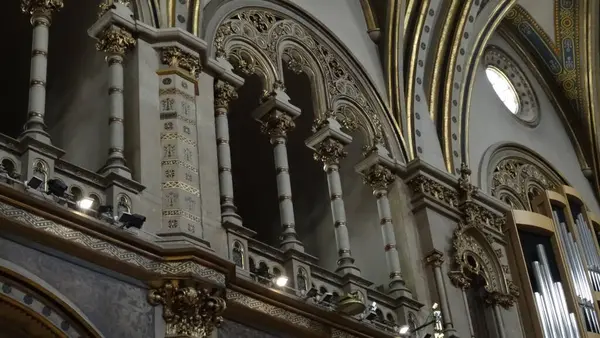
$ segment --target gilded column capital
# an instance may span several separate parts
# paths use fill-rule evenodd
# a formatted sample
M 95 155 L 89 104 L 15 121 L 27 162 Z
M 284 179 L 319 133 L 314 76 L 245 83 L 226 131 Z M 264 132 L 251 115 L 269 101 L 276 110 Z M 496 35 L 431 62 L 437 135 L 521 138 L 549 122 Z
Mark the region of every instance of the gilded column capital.
M 202 69 L 200 62 L 200 58 L 185 51 L 178 47 L 170 46 L 172 47 L 166 47 L 161 50 L 162 54 L 162 63 L 170 67 L 179 68 L 189 72 L 195 78 Z
M 115 55 L 124 56 L 129 50 L 134 48 L 136 44 L 136 41 L 131 34 L 127 31 L 116 26 L 110 26 L 103 31 L 98 37 L 99 39 L 96 45 L 97 50 L 107 53 L 109 55 Z
M 105 14 L 109 11 L 116 8 L 115 4 L 120 4 L 126 7 L 130 7 L 130 2 L 127 0 L 105 0 L 97 7 L 99 7 L 98 18 L 102 17 Z
M 21 0 L 21 10 L 25 13 L 32 15 L 36 14 L 45 16 L 50 17 L 52 13 L 61 10 L 64 6 L 64 0 Z
M 394 182 L 396 177 L 388 168 L 380 164 L 374 164 L 366 170 L 363 174 L 364 175 L 363 179 L 364 183 L 370 185 L 374 191 L 378 191 L 387 190 L 390 184 Z
M 338 140 L 328 137 L 315 146 L 315 152 L 313 156 L 315 160 L 323 162 L 326 166 L 334 165 L 338 165 L 341 159 L 345 158 L 349 154 L 344 149 L 344 144 Z
M 290 115 L 276 111 L 267 115 L 262 123 L 261 128 L 261 132 L 267 135 L 272 139 L 281 138 L 285 138 L 289 132 L 295 128 L 295 123 Z
M 223 320 L 222 314 L 226 307 L 226 300 L 216 295 L 216 292 L 196 285 L 184 285 L 183 281 L 178 280 L 166 281 L 161 287 L 149 290 L 148 301 L 152 306 L 163 305 L 163 318 L 166 324 L 166 337 L 179 337 L 202 338 L 210 336 L 215 327 L 219 327 Z
M 214 88 L 215 92 L 215 108 L 228 109 L 230 102 L 238 98 L 238 95 L 235 87 L 232 85 L 224 81 L 217 81 Z
M 444 260 L 443 253 L 437 250 L 433 250 L 432 252 L 428 254 L 425 258 L 425 262 L 429 265 L 431 265 L 435 267 L 439 267 L 443 264 Z

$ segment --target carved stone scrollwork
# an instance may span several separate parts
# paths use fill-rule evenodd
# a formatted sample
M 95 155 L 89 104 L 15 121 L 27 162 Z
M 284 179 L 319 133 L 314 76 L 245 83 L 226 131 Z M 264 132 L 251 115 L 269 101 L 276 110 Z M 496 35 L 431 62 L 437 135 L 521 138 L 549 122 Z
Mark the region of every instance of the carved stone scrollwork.
M 162 54 L 162 58 L 161 59 L 162 63 L 168 65 L 169 67 L 180 68 L 189 72 L 192 77 L 195 77 L 201 70 L 201 66 L 199 57 L 186 52 L 181 49 L 177 47 L 166 47 L 161 50 Z
M 230 102 L 238 98 L 238 95 L 235 87 L 223 81 L 217 81 L 215 85 L 215 108 L 228 109 Z
M 393 183 L 396 177 L 391 171 L 391 170 L 380 164 L 377 164 L 370 167 L 364 174 L 364 183 L 370 185 L 374 191 L 384 191 L 388 189 L 389 185 Z
M 292 117 L 284 113 L 274 112 L 269 114 L 261 125 L 261 132 L 268 136 L 272 139 L 281 138 L 286 138 L 288 133 L 295 128 L 295 123 L 292 118 Z
M 21 10 L 25 13 L 32 15 L 36 13 L 49 17 L 52 13 L 61 10 L 64 6 L 64 0 L 21 0 Z
M 185 285 L 181 280 L 172 280 L 164 283 L 161 287 L 150 290 L 148 297 L 149 303 L 154 306 L 163 305 L 163 318 L 166 324 L 166 337 L 175 337 L 203 338 L 211 335 L 215 327 L 219 327 L 223 320 L 222 314 L 226 307 L 226 302 L 224 298 L 218 295 L 218 292 L 200 287 L 194 283 Z
M 414 194 L 422 194 L 428 196 L 441 202 L 453 208 L 455 208 L 458 204 L 458 197 L 456 191 L 428 177 L 420 175 L 409 180 L 407 184 Z
M 316 161 L 320 161 L 329 166 L 332 165 L 338 165 L 341 159 L 345 158 L 349 154 L 344 149 L 344 144 L 338 140 L 328 137 L 320 143 L 315 147 L 315 152 L 313 156 Z
M 118 55 L 122 56 L 126 54 L 126 52 L 135 47 L 136 41 L 129 32 L 120 28 L 116 26 L 111 26 L 106 29 L 100 34 L 99 39 L 96 45 L 97 50 L 104 52 L 110 55 Z

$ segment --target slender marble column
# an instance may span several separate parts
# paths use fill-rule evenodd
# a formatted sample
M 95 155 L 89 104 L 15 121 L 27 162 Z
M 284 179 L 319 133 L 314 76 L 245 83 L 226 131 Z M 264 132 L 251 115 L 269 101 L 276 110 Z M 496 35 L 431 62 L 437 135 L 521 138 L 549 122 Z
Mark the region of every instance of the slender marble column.
M 283 230 L 281 237 L 281 245 L 282 250 L 293 249 L 304 252 L 303 246 L 299 239 L 295 229 L 295 220 L 289 171 L 287 148 L 286 144 L 288 132 L 296 126 L 291 116 L 275 109 L 262 118 L 262 122 L 261 131 L 268 136 L 273 147 L 275 164 L 277 175 L 277 185 L 280 215 L 280 219 Z
M 429 265 L 433 266 L 434 277 L 439 300 L 443 319 L 444 333 L 450 336 L 453 334 L 456 335 L 456 332 L 453 326 L 451 313 L 448 301 L 447 294 L 444 281 L 441 267 L 444 261 L 442 252 L 435 250 L 427 256 L 425 260 Z
M 506 334 L 500 306 L 498 304 L 494 304 L 493 307 L 495 321 L 498 332 L 499 338 L 507 338 Z
M 391 170 L 380 164 L 374 164 L 364 172 L 364 182 L 372 187 L 374 196 L 376 197 L 378 212 L 381 228 L 388 271 L 390 280 L 389 287 L 390 293 L 398 291 L 406 292 L 407 289 L 401 273 L 401 269 L 391 212 L 390 203 L 388 197 L 389 186 L 394 182 L 395 177 Z
M 110 26 L 101 33 L 97 45 L 97 49 L 107 54 L 106 59 L 109 69 L 109 89 L 108 93 L 110 101 L 109 132 L 110 143 L 108 153 L 108 158 L 105 165 L 102 170 L 103 173 L 115 172 L 121 175 L 131 177 L 130 171 L 126 164 L 124 156 L 124 110 L 123 89 L 124 85 L 123 62 L 125 54 L 135 46 L 136 42 L 130 33 L 116 26 Z
M 235 87 L 223 81 L 219 80 L 215 83 L 215 122 L 217 143 L 219 176 L 219 181 L 222 219 L 224 223 L 231 223 L 241 226 L 241 218 L 237 213 L 237 209 L 234 202 L 234 197 L 233 180 L 231 170 L 231 159 L 229 127 L 227 114 L 229 110 L 229 105 L 231 101 L 237 99 L 237 93 Z
M 345 205 L 342 196 L 343 193 L 339 171 L 339 161 L 348 155 L 343 147 L 351 141 L 350 136 L 346 135 L 339 130 L 339 123 L 332 118 L 329 118 L 328 123 L 312 137 L 317 137 L 317 142 L 312 144 L 310 140 L 306 143 L 315 150 L 314 158 L 324 163 L 324 169 L 327 175 L 327 178 L 331 204 L 332 216 L 334 222 L 336 243 L 338 251 L 338 259 L 336 272 L 344 275 L 349 274 L 360 276 L 360 271 L 356 265 L 351 253 L 349 233 L 346 225 L 347 219 L 346 220 Z M 323 134 L 334 132 L 319 140 L 319 133 Z M 341 136 L 345 137 L 336 137 L 332 135 Z
M 30 71 L 30 83 L 28 109 L 28 115 L 21 138 L 31 137 L 50 144 L 50 139 L 49 135 L 46 131 L 46 126 L 44 121 L 46 98 L 47 59 L 49 40 L 49 29 L 52 13 L 61 9 L 64 7 L 63 0 L 22 0 L 21 5 L 22 11 L 30 15 L 33 28 L 32 45 L 32 51 Z

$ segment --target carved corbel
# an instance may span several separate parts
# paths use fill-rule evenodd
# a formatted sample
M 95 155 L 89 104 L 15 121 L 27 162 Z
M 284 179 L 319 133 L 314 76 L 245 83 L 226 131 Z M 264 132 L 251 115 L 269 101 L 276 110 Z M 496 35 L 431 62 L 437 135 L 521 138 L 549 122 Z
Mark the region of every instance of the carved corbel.
M 202 338 L 210 336 L 215 328 L 220 326 L 223 320 L 222 314 L 226 307 L 226 301 L 219 291 L 203 287 L 194 282 L 179 280 L 170 280 L 162 283 L 160 286 L 149 291 L 148 300 L 151 305 L 156 306 L 163 305 L 163 316 L 166 326 L 166 337 L 191 338 Z

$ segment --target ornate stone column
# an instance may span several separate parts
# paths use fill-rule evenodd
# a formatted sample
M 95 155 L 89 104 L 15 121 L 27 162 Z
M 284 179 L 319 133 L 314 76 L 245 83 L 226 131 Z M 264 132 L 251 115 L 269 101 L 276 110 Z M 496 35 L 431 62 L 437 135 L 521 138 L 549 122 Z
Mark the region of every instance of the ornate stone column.
M 220 326 L 223 320 L 222 314 L 226 307 L 226 300 L 219 294 L 218 290 L 214 290 L 202 287 L 191 281 L 177 280 L 165 281 L 160 287 L 149 290 L 148 300 L 151 305 L 156 306 L 163 305 L 163 319 L 165 320 L 166 328 L 165 337 L 182 338 L 201 338 L 210 337 L 214 329 Z
M 28 115 L 21 138 L 30 137 L 46 143 L 50 143 L 50 139 L 49 135 L 46 131 L 46 126 L 44 120 L 45 113 L 47 66 L 47 59 L 49 40 L 49 27 L 51 24 L 52 13 L 63 8 L 64 5 L 63 0 L 21 0 L 21 8 L 24 13 L 28 13 L 31 17 L 30 21 L 33 27 L 31 64 L 30 73 L 30 83 L 28 109 Z
M 493 306 L 494 318 L 498 332 L 498 334 L 499 338 L 505 338 L 507 337 L 504 324 L 502 317 L 502 312 L 499 304 L 494 304 Z
M 289 98 L 282 89 L 276 89 L 272 96 L 267 97 L 262 105 L 253 113 L 253 117 L 261 123 L 261 131 L 268 136 L 273 147 L 275 164 L 277 175 L 277 188 L 278 194 L 281 226 L 283 227 L 280 246 L 282 250 L 286 251 L 292 249 L 297 251 L 304 252 L 304 248 L 298 237 L 295 228 L 295 220 L 289 171 L 287 148 L 286 144 L 287 140 L 287 135 L 295 126 L 293 120 L 300 115 L 300 110 L 288 102 Z
M 348 274 L 360 276 L 360 271 L 356 265 L 351 253 L 349 236 L 346 224 L 347 223 L 341 182 L 339 171 L 339 163 L 341 159 L 348 155 L 343 147 L 351 142 L 352 138 L 341 130 L 341 126 L 337 120 L 333 117 L 329 117 L 317 127 L 321 127 L 306 141 L 306 145 L 315 151 L 314 159 L 324 163 L 324 169 L 327 174 L 328 187 L 330 196 L 331 203 L 332 217 L 334 222 L 336 243 L 338 251 L 338 259 L 336 272 L 343 275 Z
M 230 140 L 228 119 L 229 105 L 231 101 L 237 99 L 236 87 L 222 80 L 217 80 L 215 84 L 215 123 L 218 155 L 219 181 L 222 221 L 227 224 L 231 223 L 241 227 L 241 218 L 237 213 L 237 209 L 234 202 L 234 197 L 233 180 L 231 170 L 231 154 L 229 142 Z
M 395 162 L 389 157 L 388 152 L 378 138 L 375 144 L 367 154 L 366 158 L 356 166 L 356 171 L 363 175 L 364 183 L 369 185 L 372 189 L 376 200 L 384 245 L 385 256 L 390 279 L 389 290 L 391 294 L 410 296 L 410 292 L 406 287 L 405 283 L 402 276 L 398 250 L 397 247 L 390 203 L 388 197 L 389 187 L 395 181 L 396 177 L 392 172 L 394 168 Z
M 124 29 L 113 25 L 111 25 L 104 30 L 98 37 L 97 49 L 107 54 L 106 59 L 109 69 L 109 89 L 108 93 L 110 102 L 109 131 L 109 146 L 107 162 L 101 171 L 105 174 L 113 172 L 125 177 L 131 178 L 131 174 L 129 169 L 126 164 L 124 156 L 124 111 L 123 88 L 123 62 L 125 54 L 135 46 L 136 42 L 130 33 Z
M 444 261 L 443 254 L 437 250 L 433 250 L 425 259 L 427 264 L 432 266 L 434 275 L 436 288 L 438 292 L 438 296 L 442 313 L 444 333 L 449 336 L 456 335 L 456 331 L 454 328 L 452 321 L 452 317 L 449 304 L 441 267 Z

